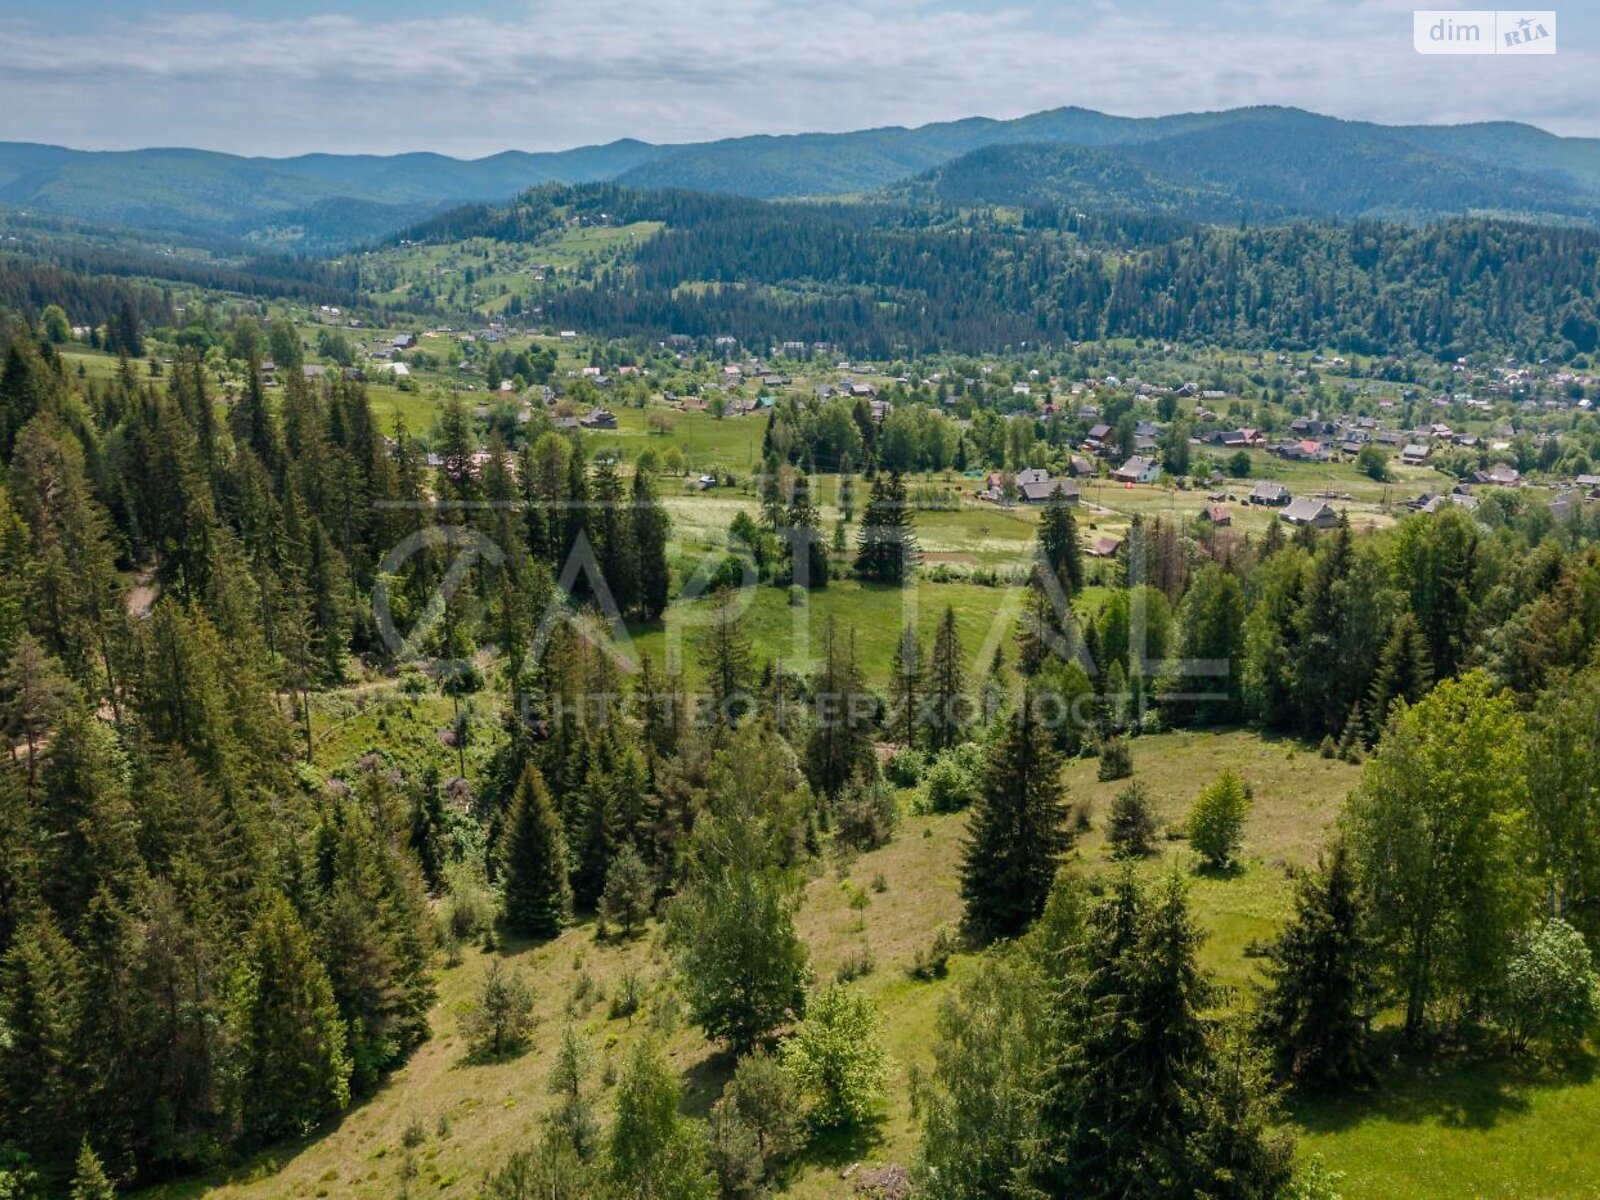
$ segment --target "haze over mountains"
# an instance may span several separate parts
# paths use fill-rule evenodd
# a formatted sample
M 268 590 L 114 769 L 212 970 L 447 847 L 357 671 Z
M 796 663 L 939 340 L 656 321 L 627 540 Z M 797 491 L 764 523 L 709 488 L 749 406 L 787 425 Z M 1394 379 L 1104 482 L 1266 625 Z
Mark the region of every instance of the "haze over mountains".
M 1563 138 L 1516 123 L 1396 127 L 1345 121 L 1288 108 L 1258 108 L 1146 118 L 1118 117 L 1079 108 L 1062 108 L 1007 121 L 975 118 L 914 128 L 891 127 L 844 133 L 746 137 L 670 147 L 629 140 L 550 153 L 508 152 L 472 161 L 429 153 L 382 156 L 313 154 L 279 160 L 183 149 L 89 152 L 24 143 L 0 144 L 0 208 L 192 237 L 248 238 L 266 244 L 321 250 L 380 237 L 462 202 L 502 200 L 538 184 L 610 181 L 641 188 L 684 188 L 764 198 L 863 196 L 948 205 L 1015 205 L 1150 210 L 1207 221 L 1272 220 L 1298 216 L 1389 216 L 1408 220 L 1483 211 L 1594 222 L 1600 214 L 1600 140 Z

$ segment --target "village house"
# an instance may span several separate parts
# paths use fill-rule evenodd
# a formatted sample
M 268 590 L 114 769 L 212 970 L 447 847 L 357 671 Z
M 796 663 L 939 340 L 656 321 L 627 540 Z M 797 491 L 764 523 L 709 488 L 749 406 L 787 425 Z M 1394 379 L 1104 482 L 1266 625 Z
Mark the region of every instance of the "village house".
M 1506 464 L 1498 464 L 1485 471 L 1473 471 L 1471 478 L 1475 484 L 1511 487 L 1520 486 L 1520 471 Z
M 1278 482 L 1263 481 L 1258 483 L 1247 498 L 1247 503 L 1254 505 L 1281 507 L 1290 503 L 1292 497 L 1286 485 Z
M 1326 501 L 1312 497 L 1302 497 L 1291 502 L 1281 515 L 1282 519 L 1295 526 L 1309 526 L 1319 529 L 1329 528 L 1338 523 L 1338 514 Z
M 1409 443 L 1403 448 L 1401 456 L 1403 462 L 1407 465 L 1415 466 L 1424 464 L 1431 453 L 1431 446 L 1421 443 Z
M 1152 458 L 1136 455 L 1127 460 L 1123 465 L 1111 473 L 1114 481 L 1131 484 L 1146 484 L 1155 482 L 1161 476 L 1161 466 Z
M 1080 499 L 1080 489 L 1078 483 L 1065 479 L 1051 479 L 1046 472 L 1044 478 L 1023 482 L 1019 475 L 1018 490 L 1024 502 L 1031 504 L 1044 504 L 1058 493 L 1069 504 L 1077 504 Z

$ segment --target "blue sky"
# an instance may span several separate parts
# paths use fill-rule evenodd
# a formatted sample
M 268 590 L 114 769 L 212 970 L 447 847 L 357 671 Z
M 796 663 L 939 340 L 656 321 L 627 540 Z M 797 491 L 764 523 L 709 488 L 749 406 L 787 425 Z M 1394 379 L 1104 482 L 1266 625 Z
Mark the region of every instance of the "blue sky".
M 668 143 L 734 135 L 918 124 L 976 114 L 1004 117 L 1070 104 L 1134 115 L 1261 104 L 1291 104 L 1341 116 L 1398 123 L 1520 119 L 1560 133 L 1600 136 L 1600 3 L 1558 5 L 1560 54 L 1536 58 L 1418 56 L 1411 46 L 1411 0 L 803 0 L 276 0 L 270 5 L 204 0 L 81 0 L 69 6 L 0 0 L 0 139 L 51 142 L 89 148 L 186 145 L 254 154 L 434 150 L 471 157 L 508 149 L 554 149 L 630 136 Z

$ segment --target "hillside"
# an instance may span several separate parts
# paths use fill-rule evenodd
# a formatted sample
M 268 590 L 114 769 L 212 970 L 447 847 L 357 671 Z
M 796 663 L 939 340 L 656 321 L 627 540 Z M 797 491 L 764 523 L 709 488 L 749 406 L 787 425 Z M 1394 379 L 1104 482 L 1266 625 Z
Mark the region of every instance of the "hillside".
M 314 154 L 271 160 L 184 149 L 89 152 L 23 143 L 0 144 L 0 205 L 101 223 L 196 235 L 242 237 L 314 250 L 375 239 L 455 204 L 505 199 L 535 184 L 616 181 L 643 188 L 673 187 L 768 198 L 846 196 L 875 191 L 992 147 L 1024 144 L 1096 148 L 1119 157 L 1076 179 L 1065 195 L 1095 201 L 1097 184 L 1111 183 L 1114 200 L 1149 199 L 1164 210 L 1174 188 L 1201 193 L 1189 212 L 1209 220 L 1213 193 L 1268 209 L 1280 206 L 1300 212 L 1441 214 L 1484 209 L 1592 217 L 1600 184 L 1600 144 L 1510 123 L 1392 129 L 1276 107 L 1131 119 L 1068 106 L 1007 121 L 974 118 L 919 127 L 735 138 L 670 147 L 631 139 L 547 154 L 511 151 L 471 161 L 426 152 L 388 156 Z M 1153 171 L 1162 178 L 1133 187 L 1117 171 Z
M 1600 194 L 1574 176 L 1538 165 L 1537 156 L 1504 156 L 1522 166 L 1493 160 L 1481 134 L 1439 140 L 1435 149 L 1402 132 L 1287 110 L 1250 110 L 1226 120 L 1162 134 L 1093 145 L 1006 144 L 979 149 L 940 166 L 889 194 L 953 205 L 1011 205 L 1172 215 L 1205 222 L 1309 216 L 1418 218 L 1483 211 L 1592 219 L 1600 207 Z M 1585 155 L 1575 147 L 1570 164 L 1582 167 Z

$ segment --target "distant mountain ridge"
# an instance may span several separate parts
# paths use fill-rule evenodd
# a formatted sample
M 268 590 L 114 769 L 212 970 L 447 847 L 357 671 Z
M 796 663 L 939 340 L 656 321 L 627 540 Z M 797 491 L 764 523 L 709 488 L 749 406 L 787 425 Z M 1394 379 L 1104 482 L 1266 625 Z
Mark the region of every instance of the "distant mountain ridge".
M 848 132 L 742 137 L 689 145 L 656 145 L 630 139 L 558 152 L 510 151 L 471 161 L 426 152 L 389 156 L 313 154 L 271 160 L 180 148 L 93 152 L 27 143 L 0 143 L 0 205 L 108 225 L 321 250 L 384 236 L 459 203 L 502 201 L 527 188 L 546 183 L 616 182 L 639 188 L 674 187 L 766 198 L 841 196 L 890 191 L 970 203 L 1095 203 L 1109 199 L 1217 220 L 1246 204 L 1256 213 L 1302 212 L 1450 214 L 1477 208 L 1592 219 L 1600 204 L 1600 140 L 1564 138 L 1518 123 L 1392 127 L 1270 107 L 1132 119 L 1069 106 L 1007 121 L 976 117 L 913 128 L 887 127 Z M 1053 157 L 996 147 L 1076 147 Z M 1005 170 L 1006 190 L 981 178 L 984 169 Z M 1017 172 L 1030 166 L 1044 174 L 1032 180 Z
M 887 189 L 891 196 L 952 206 L 1000 205 L 1134 211 L 1180 216 L 1200 221 L 1263 220 L 1311 216 L 1412 218 L 1486 212 L 1593 220 L 1600 214 L 1600 176 L 1591 184 L 1581 171 L 1587 164 L 1564 145 L 1546 145 L 1544 161 L 1530 146 L 1499 161 L 1471 139 L 1337 120 L 1291 110 L 1245 110 L 1229 121 L 1189 127 L 1166 136 L 1092 145 L 1005 144 L 973 151 Z M 1446 150 L 1449 145 L 1477 152 L 1475 158 Z M 1549 165 L 1553 155 L 1577 171 Z

